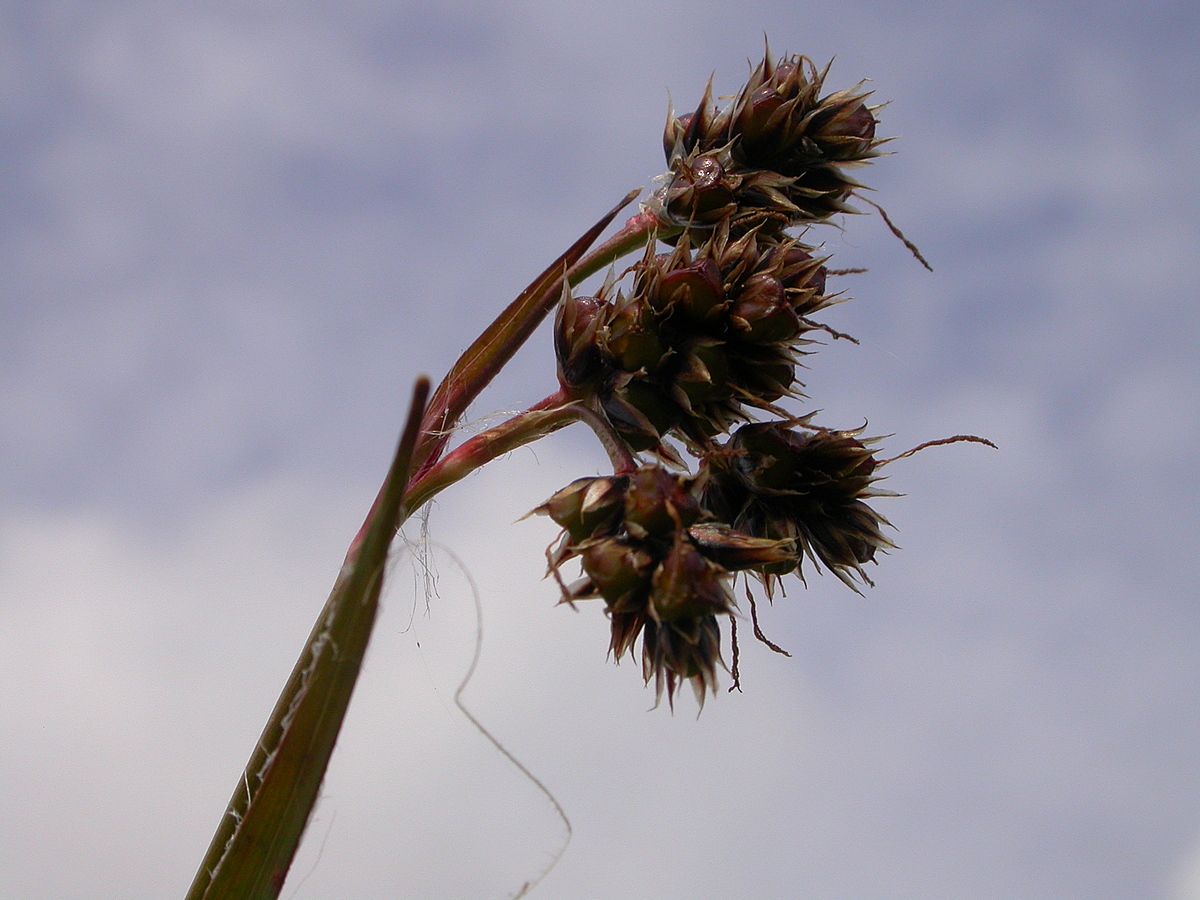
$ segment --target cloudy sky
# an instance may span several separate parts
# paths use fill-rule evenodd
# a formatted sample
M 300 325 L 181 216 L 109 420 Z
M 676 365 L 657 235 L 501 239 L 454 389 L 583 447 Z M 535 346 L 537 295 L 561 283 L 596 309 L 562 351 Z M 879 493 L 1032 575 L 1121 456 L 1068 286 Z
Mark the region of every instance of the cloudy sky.
M 863 597 L 824 576 L 764 609 L 764 627 L 792 659 L 743 641 L 743 692 L 657 711 L 634 666 L 608 664 L 602 610 L 557 608 L 541 555 L 554 527 L 519 517 L 559 487 L 606 464 L 587 434 L 569 431 L 501 461 L 442 497 L 428 521 L 434 584 L 416 578 L 412 553 L 399 553 L 367 666 L 285 898 L 507 898 L 546 867 L 565 837 L 551 804 L 454 709 L 453 694 L 474 649 L 473 575 L 483 614 L 483 657 L 465 702 L 553 792 L 574 826 L 570 849 L 533 896 L 556 898 L 943 900 L 1002 898 L 1200 899 L 1200 614 L 1197 592 L 1200 293 L 1200 8 L 1193 3 L 676 2 L 212 2 L 10 3 L 0 6 L 0 823 L 0 896 L 181 898 L 388 463 L 414 375 L 442 373 L 491 316 L 622 194 L 658 175 L 667 98 L 688 107 L 714 72 L 718 93 L 733 93 L 768 34 L 775 50 L 835 59 L 832 88 L 870 78 L 896 151 L 863 177 L 937 270 L 927 274 L 872 215 L 820 235 L 839 266 L 868 266 L 829 321 L 863 341 L 819 352 L 807 380 L 823 423 L 889 434 L 892 451 L 960 431 L 986 435 L 1001 448 L 938 447 L 889 468 L 897 543 Z M 471 413 L 481 420 L 541 399 L 554 380 L 544 331 Z

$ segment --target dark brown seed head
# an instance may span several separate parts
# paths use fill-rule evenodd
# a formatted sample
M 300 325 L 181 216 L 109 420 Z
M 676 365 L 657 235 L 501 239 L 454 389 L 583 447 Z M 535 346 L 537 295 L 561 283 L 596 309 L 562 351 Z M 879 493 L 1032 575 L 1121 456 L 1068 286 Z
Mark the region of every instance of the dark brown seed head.
M 756 537 L 795 541 L 795 565 L 806 555 L 823 565 L 852 587 L 851 575 L 867 581 L 862 565 L 873 560 L 877 551 L 893 546 L 880 530 L 887 521 L 863 501 L 879 493 L 872 490 L 877 464 L 869 447 L 853 432 L 799 431 L 782 422 L 746 424 L 736 432 L 721 455 L 705 462 L 707 476 L 701 502 L 718 517 L 725 516 L 736 529 Z M 766 574 L 780 574 L 781 565 L 764 570 Z
M 597 332 L 602 319 L 601 314 L 607 304 L 598 297 L 566 297 L 559 305 L 554 332 L 554 343 L 560 381 L 564 386 L 574 388 L 583 386 L 596 381 L 605 373 L 603 354 L 597 342 Z
M 710 228 L 717 218 L 728 218 L 740 232 L 756 227 L 780 234 L 786 226 L 825 220 L 837 213 L 853 211 L 845 201 L 860 186 L 842 171 L 844 167 L 863 163 L 878 155 L 874 112 L 866 104 L 866 95 L 852 90 L 821 97 L 826 74 L 805 57 L 793 56 L 774 61 L 768 55 L 756 68 L 727 111 L 716 113 L 709 89 L 694 113 L 669 120 L 664 135 L 664 146 L 674 177 L 660 198 L 669 218 L 677 223 Z
M 580 479 L 557 493 L 539 509 L 564 526 L 567 533 L 549 556 L 553 571 L 569 559 L 579 557 L 585 578 L 571 586 L 563 586 L 565 601 L 602 598 L 611 623 L 610 650 L 618 660 L 632 651 L 640 636 L 644 678 L 654 681 L 660 696 L 664 687 L 671 702 L 677 686 L 690 681 L 702 702 L 705 693 L 715 689 L 717 666 L 721 663 L 718 616 L 734 612 L 729 571 L 739 568 L 751 568 L 779 560 L 790 551 L 776 542 L 760 540 L 705 521 L 709 515 L 698 503 L 696 478 L 671 472 L 657 466 L 642 466 L 627 476 Z
M 616 527 L 624 507 L 624 497 L 628 480 L 627 476 L 579 478 L 555 494 L 533 512 L 548 515 L 554 522 L 567 531 L 572 541 L 582 542 L 598 535 L 611 533 Z
M 703 512 L 692 490 L 692 482 L 657 466 L 643 466 L 631 474 L 625 495 L 624 524 L 631 534 L 641 539 L 669 539 L 677 533 L 700 520 Z

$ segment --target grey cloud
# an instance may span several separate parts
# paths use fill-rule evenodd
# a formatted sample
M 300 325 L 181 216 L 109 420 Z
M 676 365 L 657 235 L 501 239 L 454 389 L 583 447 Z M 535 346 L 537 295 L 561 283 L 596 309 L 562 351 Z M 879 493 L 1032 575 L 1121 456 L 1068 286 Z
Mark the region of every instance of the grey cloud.
M 743 637 L 745 693 L 714 699 L 701 718 L 653 712 L 634 667 L 607 664 L 601 612 L 561 608 L 542 574 L 547 522 L 510 523 L 569 479 L 601 470 L 604 458 L 581 436 L 565 434 L 474 477 L 435 511 L 432 533 L 462 555 L 482 587 L 485 667 L 467 695 L 472 707 L 554 790 L 576 825 L 574 845 L 540 892 L 570 897 L 1192 897 L 1200 805 L 1194 565 L 1197 314 L 1195 111 L 1196 12 L 1190 4 L 835 4 L 213 4 L 198 12 L 118 3 L 8 7 L 0 16 L 0 236 L 0 619 L 4 642 L 2 891 L 26 896 L 158 896 L 182 892 L 387 461 L 412 376 L 444 369 L 477 328 L 625 190 L 657 174 L 667 91 L 681 110 L 696 100 L 710 71 L 728 94 L 769 32 L 775 49 L 833 56 L 836 87 L 872 76 L 897 153 L 865 175 L 882 202 L 936 264 L 928 276 L 871 215 L 822 236 L 839 265 L 867 265 L 834 322 L 865 344 L 824 347 L 812 360 L 811 393 L 829 425 L 869 424 L 896 451 L 944 434 L 975 430 L 1002 448 L 934 448 L 889 470 L 898 543 L 864 599 L 819 576 L 762 612 L 770 634 L 796 655 L 783 660 Z M 403 561 L 294 884 L 303 896 L 504 895 L 540 869 L 561 836 L 551 810 L 456 714 L 449 700 L 474 636 L 465 584 L 442 557 L 443 588 L 426 609 Z M 553 386 L 547 342 L 540 335 L 475 414 L 529 404 Z

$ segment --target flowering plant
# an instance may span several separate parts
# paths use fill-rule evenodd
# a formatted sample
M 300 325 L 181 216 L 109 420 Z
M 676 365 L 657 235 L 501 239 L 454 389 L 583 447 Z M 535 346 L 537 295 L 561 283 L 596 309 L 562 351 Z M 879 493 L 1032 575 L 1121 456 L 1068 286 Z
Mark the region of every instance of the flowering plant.
M 610 624 L 609 651 L 617 659 L 638 653 L 644 678 L 673 706 L 677 688 L 689 682 L 700 702 L 717 687 L 722 619 L 729 621 L 733 686 L 738 686 L 734 577 L 743 575 L 756 636 L 771 645 L 758 627 L 750 579 L 772 597 L 784 577 L 808 565 L 829 570 L 853 588 L 870 583 L 864 567 L 893 544 L 882 532 L 887 523 L 868 501 L 881 495 L 876 440 L 822 426 L 780 404 L 805 397 L 797 369 L 822 337 L 850 339 L 819 320 L 820 313 L 846 297 L 829 286 L 841 274 L 809 236 L 813 228 L 847 212 L 863 187 L 848 174 L 880 155 L 876 113 L 861 89 L 824 94 L 826 72 L 800 55 L 773 60 L 768 52 L 728 108 L 717 111 L 708 88 L 694 112 L 668 118 L 663 140 L 668 170 L 650 197 L 617 233 L 589 253 L 590 246 L 639 191 L 628 195 L 532 283 L 471 345 L 432 394 L 428 379 L 418 379 L 404 432 L 389 473 L 245 771 L 188 898 L 276 898 L 307 821 L 355 683 L 376 614 L 388 548 L 400 525 L 439 493 L 485 463 L 574 422 L 592 429 L 612 461 L 612 475 L 576 479 L 536 508 L 563 529 L 546 556 L 565 603 L 601 600 Z M 549 396 L 501 424 L 450 447 L 463 413 L 544 319 L 554 310 L 558 386 Z M 610 273 L 593 295 L 576 295 L 574 287 L 607 267 Z M 568 583 L 561 570 L 577 561 L 581 577 Z M 641 250 L 641 255 L 621 272 L 613 264 Z M 960 435 L 931 443 L 981 439 Z

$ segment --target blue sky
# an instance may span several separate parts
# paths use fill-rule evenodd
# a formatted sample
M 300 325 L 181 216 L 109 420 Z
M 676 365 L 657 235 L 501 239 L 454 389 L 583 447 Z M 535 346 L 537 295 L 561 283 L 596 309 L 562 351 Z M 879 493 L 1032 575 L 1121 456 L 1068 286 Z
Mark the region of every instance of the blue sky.
M 659 174 L 667 98 L 689 107 L 713 72 L 718 93 L 733 93 L 762 46 L 834 60 L 833 88 L 870 78 L 894 151 L 863 178 L 936 269 L 925 273 L 874 216 L 853 217 L 821 236 L 838 265 L 867 267 L 829 321 L 863 342 L 822 349 L 806 379 L 822 422 L 890 435 L 889 450 L 961 431 L 987 435 L 1001 448 L 939 447 L 891 467 L 885 506 L 901 548 L 883 560 L 865 597 L 818 577 L 764 611 L 766 629 L 794 658 L 743 643 L 743 693 L 714 698 L 702 713 L 655 711 L 634 667 L 607 664 L 602 611 L 557 609 L 554 585 L 541 579 L 550 523 L 517 519 L 561 485 L 605 466 L 587 434 L 566 432 L 496 464 L 438 501 L 428 532 L 461 559 L 478 584 L 484 620 L 482 667 L 465 696 L 474 713 L 555 792 L 575 827 L 570 850 L 534 896 L 695 898 L 1200 898 L 1200 674 L 1195 471 L 1200 424 L 1198 287 L 1200 15 L 1192 3 L 406 3 L 10 4 L 0 10 L 0 630 L 6 652 L 0 665 L 0 892 L 7 896 L 181 897 L 387 465 L 413 376 L 442 373 L 493 314 L 622 194 Z M 563 836 L 550 806 L 452 707 L 475 637 L 470 589 L 449 555 L 433 549 L 438 584 L 428 593 L 400 554 L 374 644 L 316 816 L 284 897 L 508 897 L 543 867 Z M 537 401 L 554 386 L 548 336 L 541 332 L 471 413 L 481 421 Z

